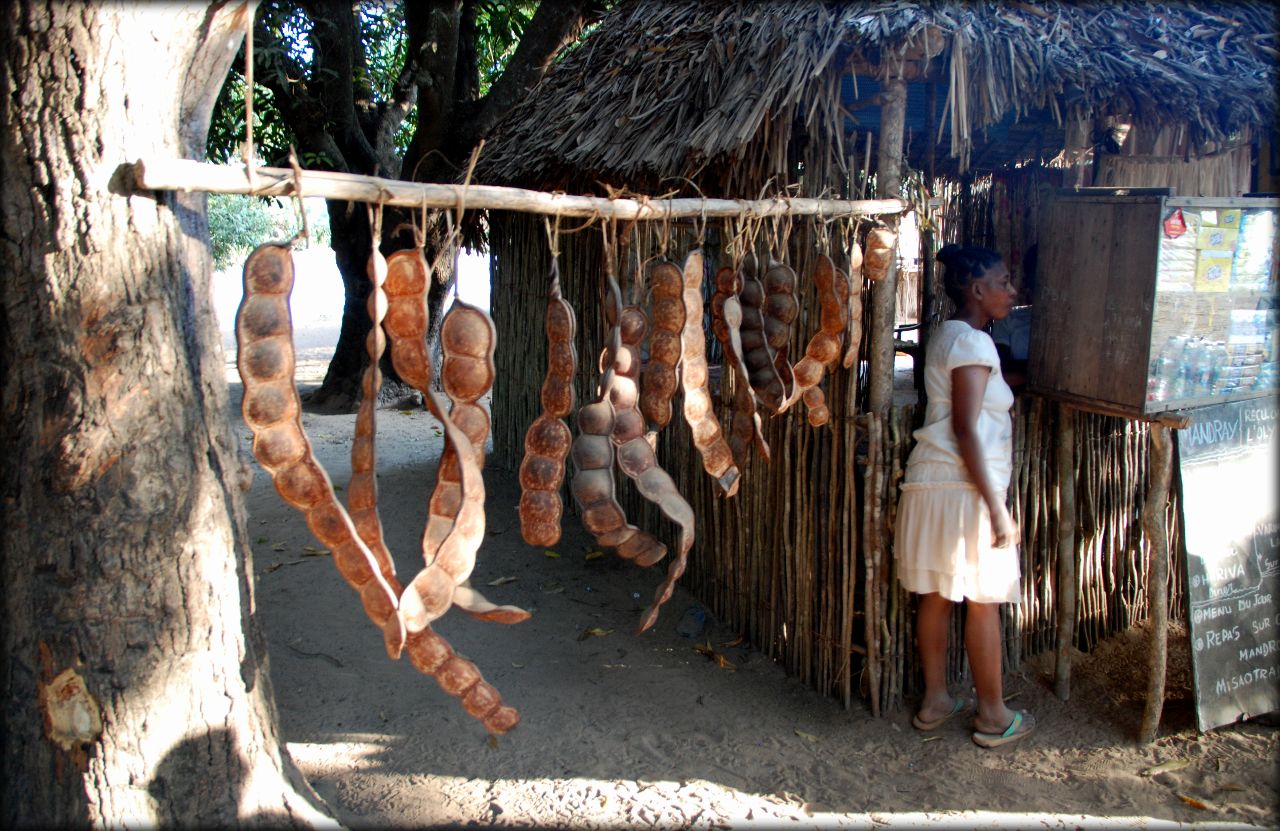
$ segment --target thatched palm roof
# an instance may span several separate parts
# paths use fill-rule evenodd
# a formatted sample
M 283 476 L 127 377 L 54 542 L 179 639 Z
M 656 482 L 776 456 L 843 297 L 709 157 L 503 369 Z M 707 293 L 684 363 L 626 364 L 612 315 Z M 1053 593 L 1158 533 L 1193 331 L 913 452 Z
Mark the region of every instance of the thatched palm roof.
M 910 162 L 922 168 L 932 139 L 941 137 L 936 154 L 939 171 L 963 169 L 973 157 L 994 168 L 1062 150 L 1064 122 L 1115 113 L 1147 126 L 1183 125 L 1193 145 L 1227 139 L 1248 126 L 1270 127 L 1276 118 L 1277 18 L 1269 2 L 1189 3 L 859 2 L 680 0 L 625 0 L 581 46 L 566 57 L 500 126 L 477 173 L 494 183 L 628 184 L 693 173 L 740 158 L 765 125 L 785 119 L 808 128 L 825 119 L 826 128 L 800 130 L 814 140 L 846 140 L 851 131 L 876 133 L 879 108 L 867 105 L 878 89 L 875 75 L 888 68 L 909 78 L 908 122 Z M 936 115 L 931 121 L 924 103 L 927 83 L 935 83 Z M 833 87 L 840 90 L 840 109 L 821 103 L 831 98 Z M 980 153 L 991 142 L 999 143 L 992 153 Z

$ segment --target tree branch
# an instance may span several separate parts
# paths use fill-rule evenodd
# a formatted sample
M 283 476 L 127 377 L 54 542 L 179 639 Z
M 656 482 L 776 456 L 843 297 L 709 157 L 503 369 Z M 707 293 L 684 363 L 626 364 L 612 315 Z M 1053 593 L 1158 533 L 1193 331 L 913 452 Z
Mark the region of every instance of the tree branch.
M 405 63 L 391 88 L 389 100 L 383 104 L 373 132 L 375 149 L 381 158 L 393 158 L 397 156 L 394 144 L 394 137 L 418 99 L 419 88 L 429 82 L 434 65 L 430 60 L 430 31 L 427 25 L 428 16 L 421 13 L 417 4 L 410 4 L 405 10 L 406 52 Z
M 405 157 L 404 168 L 413 179 L 422 159 L 440 148 L 455 111 L 453 97 L 462 6 L 461 0 L 432 0 L 428 2 L 405 3 L 406 24 L 412 37 L 415 32 L 422 38 L 421 61 L 418 89 L 418 125 Z
M 324 105 L 324 116 L 338 145 L 344 148 L 350 162 L 355 162 L 360 170 L 372 170 L 379 161 L 370 139 L 362 129 L 357 115 L 356 90 L 361 75 L 367 76 L 367 68 L 356 64 L 356 42 L 359 36 L 351 0 L 310 0 L 303 5 L 313 22 L 311 40 L 314 53 L 312 76 Z M 351 158 L 354 153 L 364 158 Z
M 460 126 L 459 143 L 466 148 L 472 147 L 492 130 L 499 119 L 511 109 L 541 80 L 557 55 L 580 34 L 584 26 L 603 15 L 603 8 L 592 0 L 566 0 L 562 2 L 543 1 L 527 26 L 515 52 L 501 75 Z

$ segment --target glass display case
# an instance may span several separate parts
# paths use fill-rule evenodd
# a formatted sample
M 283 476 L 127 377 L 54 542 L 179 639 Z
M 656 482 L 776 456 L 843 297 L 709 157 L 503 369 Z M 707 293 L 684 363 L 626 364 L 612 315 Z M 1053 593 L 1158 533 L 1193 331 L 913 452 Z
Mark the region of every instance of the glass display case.
M 1269 198 L 1201 198 L 1162 196 L 1123 196 L 1063 193 L 1053 200 L 1040 233 L 1040 266 L 1028 366 L 1028 389 L 1099 412 L 1141 418 L 1277 393 L 1277 222 L 1280 200 Z
M 1159 408 L 1190 408 L 1277 391 L 1277 314 L 1275 296 L 1276 209 L 1272 207 L 1221 208 L 1167 203 L 1160 236 L 1147 391 L 1148 412 Z

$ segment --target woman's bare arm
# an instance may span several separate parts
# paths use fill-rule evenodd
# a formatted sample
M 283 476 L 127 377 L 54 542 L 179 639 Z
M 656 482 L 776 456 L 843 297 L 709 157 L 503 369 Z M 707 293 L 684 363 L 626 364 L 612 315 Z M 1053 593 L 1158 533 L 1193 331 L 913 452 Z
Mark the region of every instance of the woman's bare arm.
M 1016 542 L 1017 530 L 1007 510 L 1003 494 L 998 493 L 988 476 L 981 439 L 978 430 L 978 420 L 991 370 L 984 365 L 967 365 L 952 369 L 952 424 L 961 456 L 971 480 L 978 490 L 987 505 L 991 515 L 996 547 L 1006 547 Z

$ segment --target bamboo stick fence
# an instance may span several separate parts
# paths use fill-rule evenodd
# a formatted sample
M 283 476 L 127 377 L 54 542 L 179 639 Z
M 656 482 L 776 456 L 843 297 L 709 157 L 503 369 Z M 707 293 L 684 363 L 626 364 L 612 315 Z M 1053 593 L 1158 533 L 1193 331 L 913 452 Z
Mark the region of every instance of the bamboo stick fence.
M 798 412 L 765 421 L 773 458 L 769 465 L 754 456 L 743 471 L 739 495 L 726 501 L 703 472 L 686 425 L 677 417 L 658 435 L 658 457 L 697 516 L 697 539 L 683 583 L 722 620 L 803 682 L 849 706 L 859 697 L 878 715 L 896 709 L 921 688 L 914 646 L 914 600 L 897 584 L 891 549 L 899 481 L 910 449 L 914 406 L 896 406 L 883 416 L 859 411 L 866 381 L 852 372 L 837 371 L 828 384 L 831 425 L 814 430 Z M 1148 426 L 1123 419 L 1070 411 L 1075 428 L 1076 573 L 1078 596 L 1075 642 L 1085 650 L 1143 618 L 1148 602 L 1145 543 L 1140 521 L 1146 491 Z M 1021 398 L 1015 409 L 1015 472 L 1010 488 L 1011 512 L 1022 528 L 1023 603 L 1004 608 L 1006 667 L 1016 672 L 1026 657 L 1055 649 L 1057 641 L 1059 469 L 1055 447 L 1061 409 L 1044 399 Z M 535 418 L 545 347 L 536 316 L 544 306 L 547 283 L 529 275 L 549 275 L 550 262 L 543 225 L 527 215 L 493 214 L 494 313 L 499 332 L 499 378 L 510 379 L 494 398 L 495 462 L 513 468 L 519 465 L 524 429 Z M 560 285 L 578 313 L 579 395 L 585 399 L 596 382 L 595 362 L 604 338 L 600 276 L 604 261 L 597 233 L 561 240 Z M 1184 599 L 1176 492 L 1167 507 L 1173 560 L 1167 577 L 1171 615 L 1180 616 Z M 672 541 L 672 528 L 619 477 L 619 497 L 630 521 Z M 816 247 L 803 228 L 797 230 L 790 247 L 792 263 L 803 280 Z M 948 667 L 953 681 L 966 674 L 961 615 L 957 612 Z M 805 292 L 795 341 L 805 342 L 817 319 L 816 299 Z M 726 425 L 734 380 L 731 373 L 719 373 L 718 414 Z M 713 231 L 706 242 L 708 275 L 719 265 L 719 243 Z M 670 256 L 678 260 L 691 244 L 687 230 L 672 245 Z M 576 522 L 570 507 L 563 521 Z

